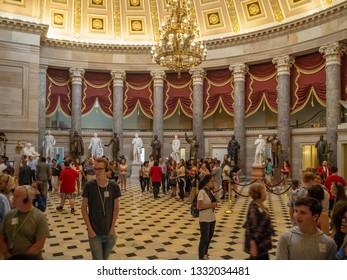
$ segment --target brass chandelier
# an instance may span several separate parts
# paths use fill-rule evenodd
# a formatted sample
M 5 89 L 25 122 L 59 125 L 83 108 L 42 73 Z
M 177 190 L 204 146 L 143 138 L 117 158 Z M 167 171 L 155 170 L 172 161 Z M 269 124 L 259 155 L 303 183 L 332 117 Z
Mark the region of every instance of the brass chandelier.
M 152 46 L 151 54 L 156 63 L 164 67 L 166 67 L 177 72 L 180 78 L 181 71 L 185 71 L 202 63 L 202 60 L 206 58 L 207 50 L 202 41 L 197 40 L 200 36 L 198 27 L 196 23 L 192 18 L 191 13 L 191 0 L 167 0 L 167 8 L 171 10 L 171 15 L 163 21 L 159 29 L 160 37 L 159 41 Z

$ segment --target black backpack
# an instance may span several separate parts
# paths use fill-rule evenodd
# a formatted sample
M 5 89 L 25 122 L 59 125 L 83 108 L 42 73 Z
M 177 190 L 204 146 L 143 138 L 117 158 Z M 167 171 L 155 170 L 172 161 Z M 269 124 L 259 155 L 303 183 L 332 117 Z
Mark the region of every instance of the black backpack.
M 191 205 L 191 215 L 194 217 L 199 217 L 199 211 L 202 211 L 207 209 L 199 210 L 197 207 L 197 199 L 198 195 L 196 195 L 193 200 L 192 204 Z M 216 200 L 214 196 L 210 193 L 208 193 L 204 188 L 204 190 L 207 194 L 211 200 L 212 203 L 216 202 Z

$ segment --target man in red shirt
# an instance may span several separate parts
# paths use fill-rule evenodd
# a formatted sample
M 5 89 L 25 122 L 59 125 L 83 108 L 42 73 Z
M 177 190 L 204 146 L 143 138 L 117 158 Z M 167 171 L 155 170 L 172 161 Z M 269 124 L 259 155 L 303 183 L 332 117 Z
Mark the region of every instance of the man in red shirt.
M 331 189 L 332 183 L 337 183 L 337 182 L 341 183 L 346 189 L 346 183 L 343 177 L 338 175 L 337 176 L 338 169 L 336 166 L 332 166 L 331 169 L 331 175 L 327 177 L 324 184 L 328 191 L 330 196 L 329 205 L 329 210 L 331 211 L 333 207 L 335 199 L 335 196 L 332 194 Z
M 327 161 L 323 161 L 321 166 L 317 168 L 317 173 L 320 173 L 324 175 L 324 182 L 327 178 L 327 177 L 331 175 L 331 168 L 328 166 Z
M 61 199 L 60 204 L 61 205 L 56 208 L 58 211 L 62 211 L 64 207 L 66 199 L 68 198 L 70 206 L 72 215 L 73 214 L 75 214 L 74 204 L 76 195 L 76 180 L 77 180 L 79 176 L 78 172 L 70 167 L 70 161 L 64 161 L 64 167 L 65 167 L 61 172 L 59 178 L 58 184 L 60 191 L 60 197 Z
M 150 174 L 152 179 L 153 190 L 154 198 L 161 198 L 157 195 L 159 194 L 159 189 L 162 179 L 162 170 L 160 166 L 159 167 L 158 162 L 159 161 L 155 160 L 153 165 L 150 170 Z

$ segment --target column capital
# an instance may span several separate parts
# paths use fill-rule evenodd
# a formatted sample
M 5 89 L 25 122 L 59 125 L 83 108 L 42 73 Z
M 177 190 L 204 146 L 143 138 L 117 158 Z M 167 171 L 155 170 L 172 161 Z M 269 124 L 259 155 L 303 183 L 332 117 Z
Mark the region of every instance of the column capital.
M 247 65 L 243 63 L 239 63 L 241 64 L 234 64 L 229 66 L 229 70 L 233 73 L 234 79 L 234 81 L 245 81 L 245 76 L 249 69 Z
M 290 75 L 290 69 L 292 65 L 293 65 L 295 61 L 294 58 L 288 55 L 284 55 L 284 56 L 277 57 L 272 59 L 272 63 L 276 65 L 277 72 L 277 76 L 286 75 Z
M 48 65 L 46 65 L 40 64 L 39 67 L 39 73 L 41 74 L 45 74 L 45 76 L 48 68 Z
M 113 81 L 113 85 L 116 86 L 123 87 L 124 85 L 124 81 L 126 77 L 126 72 L 124 71 L 114 70 L 116 71 L 111 71 L 110 74 L 112 78 Z
M 319 48 L 319 52 L 323 54 L 325 59 L 326 59 L 326 66 L 331 65 L 341 65 L 341 56 L 343 52 L 344 48 L 343 44 L 339 42 L 334 42 L 323 46 Z
M 85 73 L 85 70 L 80 68 L 71 68 L 70 67 L 69 72 L 71 79 L 72 84 L 82 84 L 82 79 Z
M 203 85 L 203 80 L 206 75 L 206 73 L 204 69 L 202 68 L 193 68 L 189 70 L 189 74 L 192 76 L 193 80 L 193 85 L 199 85 L 197 84 Z
M 166 78 L 166 74 L 165 71 L 161 70 L 152 70 L 150 73 L 150 74 L 153 78 L 154 82 L 154 87 L 158 87 L 157 86 L 163 87 L 164 79 Z

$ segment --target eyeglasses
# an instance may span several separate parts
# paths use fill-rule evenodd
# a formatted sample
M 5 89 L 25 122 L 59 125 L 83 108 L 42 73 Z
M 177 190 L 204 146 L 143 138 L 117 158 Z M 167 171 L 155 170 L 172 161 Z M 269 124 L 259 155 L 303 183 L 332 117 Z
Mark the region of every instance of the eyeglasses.
M 94 168 L 94 171 L 101 171 L 105 169 L 106 168 Z

